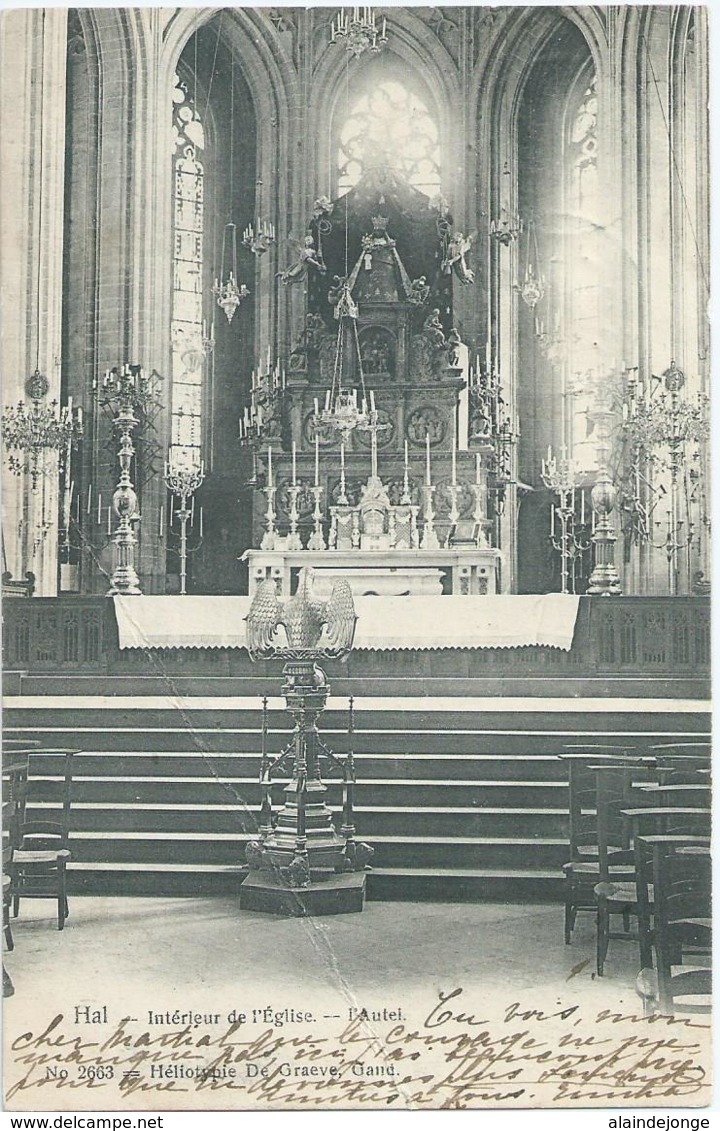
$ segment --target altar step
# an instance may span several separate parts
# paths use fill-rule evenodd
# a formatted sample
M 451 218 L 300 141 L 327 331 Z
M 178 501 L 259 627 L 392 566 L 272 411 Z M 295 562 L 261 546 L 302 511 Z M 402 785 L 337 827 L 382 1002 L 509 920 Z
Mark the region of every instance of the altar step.
M 375 868 L 368 877 L 368 895 L 381 899 L 557 899 L 562 894 L 561 866 L 567 856 L 567 770 L 557 756 L 566 746 L 592 743 L 647 752 L 655 743 L 708 738 L 709 723 L 703 702 L 618 699 L 457 699 L 408 697 L 401 703 L 363 696 L 356 703 L 357 826 L 360 837 L 375 846 Z M 73 747 L 83 751 L 75 757 L 71 837 L 73 857 L 69 878 L 72 892 L 169 895 L 236 892 L 245 872 L 243 852 L 257 825 L 260 709 L 255 697 L 127 696 L 125 686 L 119 695 L 14 696 L 5 699 L 4 726 L 52 747 Z M 347 747 L 347 704 L 334 697 L 320 727 L 325 741 L 342 756 Z M 277 754 L 290 737 L 281 699 L 271 699 L 269 748 Z M 32 755 L 32 776 L 60 779 L 62 754 Z M 47 815 L 52 809 L 52 781 L 36 793 L 31 813 Z M 336 810 L 340 803 L 340 785 L 328 780 L 328 803 Z M 273 787 L 275 807 L 282 803 L 282 782 Z

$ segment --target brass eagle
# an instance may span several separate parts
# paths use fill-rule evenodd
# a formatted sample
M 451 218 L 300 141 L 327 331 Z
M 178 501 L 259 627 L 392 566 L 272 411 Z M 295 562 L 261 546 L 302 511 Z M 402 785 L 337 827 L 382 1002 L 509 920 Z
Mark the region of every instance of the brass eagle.
M 275 580 L 267 579 L 259 585 L 246 618 L 246 644 L 252 660 L 269 658 L 302 659 L 343 658 L 351 652 L 357 619 L 351 589 L 347 581 L 341 579 L 335 580 L 329 600 L 319 601 L 313 597 L 314 568 L 308 566 L 301 569 L 297 591 L 293 597 L 283 601 L 278 597 Z M 276 637 L 280 628 L 284 630 L 286 644 Z

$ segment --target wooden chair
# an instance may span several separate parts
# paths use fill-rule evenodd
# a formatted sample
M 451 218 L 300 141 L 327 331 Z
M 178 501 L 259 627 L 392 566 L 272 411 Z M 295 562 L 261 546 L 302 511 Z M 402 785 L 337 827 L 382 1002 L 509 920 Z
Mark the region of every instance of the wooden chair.
M 625 755 L 621 748 L 614 748 L 618 753 L 600 753 L 591 746 L 585 753 L 576 752 L 559 755 L 568 765 L 569 809 L 569 861 L 564 864 L 565 892 L 564 935 L 566 945 L 570 944 L 579 911 L 596 911 L 595 887 L 600 879 L 598 860 L 597 791 L 595 768 L 598 763 L 604 767 L 626 767 L 643 766 L 646 760 Z
M 616 938 L 631 939 L 640 943 L 640 968 L 651 965 L 649 937 L 647 925 L 653 912 L 653 893 L 649 890 L 647 906 L 643 902 L 643 888 L 638 886 L 638 873 L 635 840 L 641 834 L 695 835 L 710 836 L 710 809 L 666 805 L 658 807 L 649 806 L 621 809 L 619 816 L 625 822 L 627 847 L 622 852 L 622 862 L 627 868 L 627 874 L 622 877 L 609 875 L 595 888 L 598 908 L 597 925 L 597 974 L 602 977 L 610 939 Z M 625 931 L 621 934 L 611 930 L 611 915 L 622 914 Z M 638 921 L 637 931 L 631 931 L 628 924 L 632 916 Z M 613 860 L 617 865 L 621 862 L 616 853 Z
M 644 1002 L 645 1015 L 650 1016 L 658 1012 L 670 1016 L 680 1013 L 709 1013 L 711 1008 L 711 882 L 712 860 L 709 846 L 688 843 L 677 837 L 677 843 L 667 843 L 668 838 L 657 837 L 651 842 L 653 886 L 655 893 L 655 914 L 654 943 L 656 962 L 655 969 L 643 967 L 637 981 L 637 989 Z
M 11 879 L 10 892 L 13 916 L 18 917 L 21 899 L 53 899 L 57 901 L 57 914 L 58 930 L 62 930 L 69 913 L 66 886 L 66 869 L 71 857 L 69 846 L 69 829 L 73 759 L 74 751 L 66 751 L 60 801 L 61 805 L 58 817 L 44 820 L 28 820 L 24 818 L 17 824 L 16 845 L 9 867 Z

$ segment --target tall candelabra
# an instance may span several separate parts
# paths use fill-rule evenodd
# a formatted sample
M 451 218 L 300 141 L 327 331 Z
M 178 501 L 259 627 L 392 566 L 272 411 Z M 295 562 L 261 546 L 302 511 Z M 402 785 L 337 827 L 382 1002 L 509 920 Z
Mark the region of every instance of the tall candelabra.
M 8 466 L 12 472 L 19 475 L 27 468 L 33 492 L 37 492 L 41 473 L 41 461 L 45 453 L 53 451 L 68 462 L 71 448 L 77 444 L 83 432 L 82 408 L 72 408 L 72 397 L 62 409 L 54 399 L 49 405 L 41 404 L 49 389 L 49 383 L 46 377 L 37 370 L 27 379 L 25 390 L 31 402 L 31 407 L 29 412 L 22 400 L 16 406 L 6 407 L 2 415 L 2 434 L 4 445 L 9 453 Z
M 179 548 L 180 570 L 180 594 L 185 595 L 187 590 L 188 524 L 194 518 L 194 495 L 205 479 L 204 464 L 202 460 L 198 462 L 187 462 L 181 458 L 182 448 L 180 454 L 174 452 L 171 447 L 169 459 L 166 461 L 164 479 L 171 494 L 179 499 L 179 506 L 173 511 L 180 521 L 180 544 Z M 202 540 L 202 515 L 201 513 L 199 535 Z
M 570 563 L 574 555 L 572 533 L 575 510 L 575 497 L 579 479 L 577 466 L 574 460 L 568 458 L 564 446 L 559 460 L 553 453 L 552 448 L 548 447 L 547 458 L 542 461 L 541 477 L 545 486 L 558 497 L 558 502 L 551 507 L 551 540 L 554 547 L 561 553 L 561 592 L 566 595 L 569 591 Z M 556 533 L 556 517 L 559 521 L 560 529 L 559 538 Z
M 102 385 L 106 404 L 111 408 L 115 430 L 119 434 L 120 446 L 118 453 L 120 476 L 112 498 L 112 508 L 119 523 L 113 537 L 114 546 L 114 566 L 108 595 L 136 595 L 141 593 L 139 579 L 134 566 L 134 552 L 136 544 L 133 522 L 138 519 L 138 500 L 130 475 L 132 460 L 134 456 L 133 433 L 140 422 L 137 410 L 152 383 L 152 374 L 149 379 L 140 365 L 125 365 L 105 372 Z
M 646 518 L 642 532 L 646 540 L 650 538 L 649 508 L 642 496 L 665 493 L 662 483 L 657 493 L 652 482 L 652 467 L 669 474 L 670 501 L 665 538 L 658 548 L 665 549 L 668 565 L 668 588 L 671 595 L 677 594 L 679 587 L 678 555 L 694 543 L 694 523 L 681 516 L 681 487 L 684 469 L 690 467 L 689 478 L 699 480 L 702 475 L 695 465 L 703 466 L 702 449 L 710 436 L 709 399 L 702 394 L 692 399 L 684 394 L 686 376 L 673 360 L 661 377 L 654 377 L 643 383 L 636 381 L 633 370 L 628 377 L 623 410 L 623 431 L 630 451 L 631 469 L 629 488 L 629 501 L 633 513 Z

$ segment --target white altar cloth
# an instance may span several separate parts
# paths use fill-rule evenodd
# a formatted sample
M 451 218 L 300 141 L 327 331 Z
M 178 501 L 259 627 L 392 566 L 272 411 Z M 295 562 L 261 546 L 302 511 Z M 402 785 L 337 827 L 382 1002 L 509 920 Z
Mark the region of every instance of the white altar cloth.
M 536 645 L 554 647 L 567 651 L 571 648 L 580 597 L 549 593 L 545 595 L 450 596 L 424 597 L 359 597 L 354 600 L 358 617 L 354 647 L 367 650 L 408 649 L 412 650 L 506 648 Z M 212 596 L 115 596 L 113 600 L 117 619 L 120 649 L 145 648 L 245 648 L 245 621 L 252 600 L 248 597 Z

